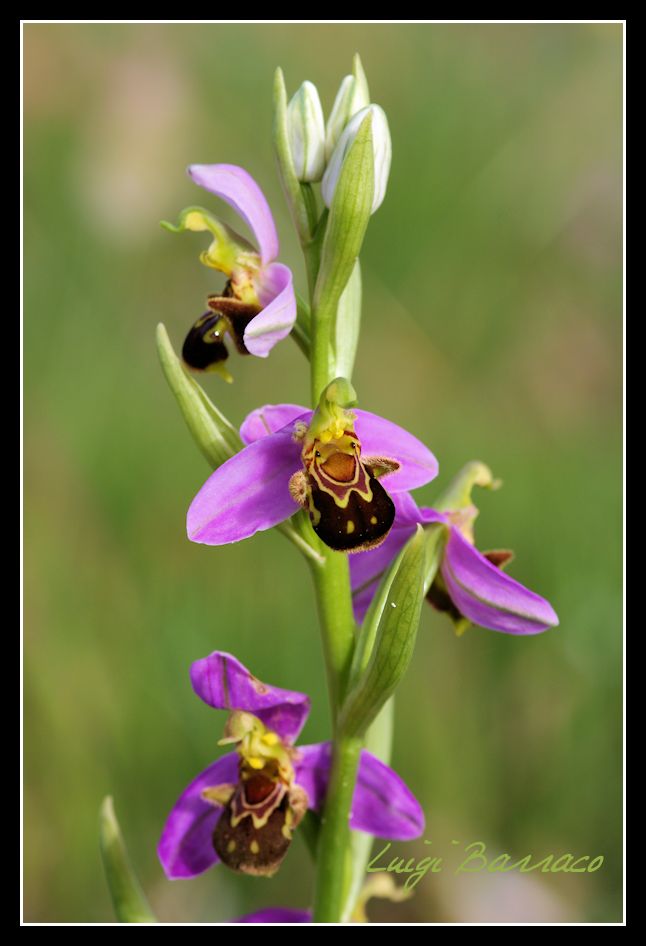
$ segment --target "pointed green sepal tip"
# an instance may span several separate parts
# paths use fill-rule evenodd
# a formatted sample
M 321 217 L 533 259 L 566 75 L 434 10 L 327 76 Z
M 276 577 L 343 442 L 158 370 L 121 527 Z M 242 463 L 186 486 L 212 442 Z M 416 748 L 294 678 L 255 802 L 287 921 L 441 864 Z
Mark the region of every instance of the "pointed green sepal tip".
M 461 469 L 434 503 L 434 508 L 440 511 L 456 511 L 472 505 L 471 493 L 475 486 L 492 490 L 497 490 L 502 485 L 502 481 L 493 477 L 492 471 L 487 465 L 479 461 L 470 461 Z
M 340 715 L 340 731 L 349 736 L 362 736 L 403 678 L 412 657 L 424 598 L 424 587 L 429 569 L 429 555 L 428 538 L 423 528 L 418 526 L 415 533 L 385 574 L 362 626 L 351 669 L 349 691 Z
M 188 375 L 172 346 L 163 322 L 158 324 L 156 332 L 156 342 L 159 359 L 166 379 L 195 442 L 213 469 L 215 469 L 244 447 L 237 431 L 227 419 L 213 404 L 198 383 Z
M 132 867 L 115 813 L 112 798 L 107 796 L 100 807 L 99 825 L 100 847 L 105 872 L 116 916 L 120 923 L 154 923 L 158 922 L 149 905 Z
M 362 98 L 366 104 L 370 102 L 370 96 L 368 82 L 359 53 L 355 53 L 353 57 L 353 67 L 352 72 Z

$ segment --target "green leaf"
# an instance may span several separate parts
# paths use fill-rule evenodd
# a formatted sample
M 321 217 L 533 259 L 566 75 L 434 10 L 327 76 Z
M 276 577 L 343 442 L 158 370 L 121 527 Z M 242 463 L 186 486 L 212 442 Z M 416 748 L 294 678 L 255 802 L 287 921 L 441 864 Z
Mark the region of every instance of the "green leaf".
M 360 330 L 362 290 L 362 283 L 359 259 L 357 259 L 347 284 L 339 300 L 334 321 L 334 329 L 332 334 L 334 351 L 333 356 L 333 364 L 330 369 L 330 373 L 336 377 L 341 376 L 351 380 L 354 365 Z
M 296 291 L 297 309 L 297 318 L 290 334 L 307 359 L 309 360 L 311 344 L 311 316 L 309 306 L 305 300 Z
M 355 52 L 353 59 L 353 68 L 352 72 L 361 94 L 362 99 L 368 104 L 370 101 L 370 94 L 367 79 L 359 54 Z
M 433 526 L 425 530 L 419 525 L 416 532 L 386 572 L 364 621 L 357 644 L 350 675 L 350 689 L 341 712 L 340 729 L 345 735 L 354 736 L 363 734 L 396 689 L 406 671 L 413 653 L 426 586 L 440 559 L 444 528 Z
M 351 275 L 360 252 L 371 213 L 374 182 L 374 161 L 371 130 L 372 116 L 368 114 L 361 124 L 354 140 L 344 159 L 334 191 L 321 254 L 321 262 L 314 293 L 313 308 L 317 318 L 330 320 L 334 317 L 338 303 Z
M 188 375 L 173 349 L 164 326 L 161 322 L 157 327 L 156 338 L 158 354 L 164 374 L 193 438 L 212 468 L 215 469 L 244 447 L 242 441 L 237 431 L 212 403 L 206 394 L 193 378 Z
M 106 876 L 116 916 L 121 923 L 158 923 L 149 905 L 131 865 L 129 858 L 114 811 L 112 798 L 107 796 L 101 805 L 99 822 L 100 836 L 100 847 Z

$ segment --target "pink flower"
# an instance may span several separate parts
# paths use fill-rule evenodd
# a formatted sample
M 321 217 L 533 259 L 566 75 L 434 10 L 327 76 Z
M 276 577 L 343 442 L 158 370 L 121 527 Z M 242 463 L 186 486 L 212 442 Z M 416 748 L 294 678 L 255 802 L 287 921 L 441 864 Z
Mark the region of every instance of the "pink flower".
M 196 165 L 189 166 L 188 172 L 193 181 L 211 192 L 233 207 L 255 236 L 258 250 L 202 207 L 190 207 L 181 212 L 178 225 L 162 224 L 173 232 L 195 231 L 210 232 L 213 238 L 210 247 L 202 253 L 200 259 L 204 264 L 225 274 L 228 280 L 222 292 L 207 297 L 208 311 L 198 319 L 188 334 L 183 347 L 183 357 L 188 366 L 196 370 L 218 371 L 230 379 L 222 364 L 229 357 L 223 336 L 230 335 L 240 353 L 266 357 L 276 343 L 288 335 L 295 321 L 297 309 L 290 268 L 276 261 L 279 253 L 279 242 L 273 217 L 267 201 L 258 184 L 243 168 L 228 164 Z

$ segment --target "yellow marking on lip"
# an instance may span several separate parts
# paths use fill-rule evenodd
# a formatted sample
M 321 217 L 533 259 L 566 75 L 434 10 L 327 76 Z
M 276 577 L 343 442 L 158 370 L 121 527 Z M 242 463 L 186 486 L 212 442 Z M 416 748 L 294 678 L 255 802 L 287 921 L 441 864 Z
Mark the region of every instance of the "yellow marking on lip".
M 250 851 L 255 855 L 259 854 L 260 848 L 258 842 L 255 840 L 253 840 L 250 845 Z
M 236 847 L 236 841 L 234 840 L 230 840 L 227 846 L 227 851 L 228 853 L 232 853 L 235 851 Z
M 349 520 L 346 525 L 346 532 L 348 535 L 353 533 L 355 529 L 354 521 L 350 520 Z
M 371 516 L 370 522 L 372 523 L 370 524 L 376 525 L 378 521 L 377 517 L 375 516 Z

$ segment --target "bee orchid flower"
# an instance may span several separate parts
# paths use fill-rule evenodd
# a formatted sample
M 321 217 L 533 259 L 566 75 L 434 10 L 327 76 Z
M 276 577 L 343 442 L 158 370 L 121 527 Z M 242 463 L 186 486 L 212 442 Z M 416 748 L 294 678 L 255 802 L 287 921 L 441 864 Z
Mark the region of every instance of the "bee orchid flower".
M 236 749 L 209 765 L 184 791 L 172 809 L 159 842 L 158 853 L 165 872 L 170 879 L 192 877 L 220 862 L 241 873 L 270 877 L 277 870 L 291 843 L 292 834 L 308 808 L 320 812 L 324 803 L 331 765 L 331 743 L 294 746 L 310 712 L 310 701 L 308 695 L 263 684 L 231 654 L 215 652 L 191 666 L 191 680 L 194 691 L 209 706 L 230 711 L 222 744 L 234 744 Z M 424 830 L 424 815 L 418 802 L 399 776 L 370 752 L 362 751 L 350 818 L 350 828 L 388 839 L 408 840 L 419 836 Z
M 409 493 L 401 493 L 394 497 L 396 508 L 395 521 L 388 537 L 380 548 L 351 560 L 350 565 L 355 619 L 362 621 L 378 587 L 382 576 L 395 557 L 414 533 L 418 524 L 427 525 L 438 523 L 445 527 L 444 546 L 440 566 L 426 598 L 436 609 L 446 612 L 454 621 L 456 632 L 460 635 L 472 623 L 491 630 L 520 635 L 536 634 L 558 625 L 558 617 L 549 602 L 506 574 L 502 569 L 514 556 L 508 549 L 481 553 L 474 546 L 473 523 L 477 511 L 472 504 L 442 511 L 426 507 L 419 508 Z
M 272 527 L 294 515 L 299 504 L 307 508 L 314 531 L 331 548 L 347 552 L 362 551 L 383 542 L 396 518 L 392 495 L 424 485 L 435 477 L 438 467 L 435 457 L 416 437 L 390 421 L 363 410 L 348 411 L 327 397 L 337 380 L 328 387 L 316 412 L 294 404 L 267 405 L 250 413 L 239 430 L 246 447 L 219 467 L 208 479 L 191 504 L 186 521 L 190 540 L 212 546 L 235 542 Z M 381 476 L 387 477 L 387 491 L 380 483 Z
M 287 266 L 276 261 L 279 254 L 279 242 L 275 224 L 268 202 L 256 181 L 241 167 L 225 164 L 204 165 L 194 164 L 187 169 L 192 180 L 233 207 L 255 236 L 258 249 L 201 207 L 190 207 L 181 212 L 177 226 L 164 222 L 163 226 L 172 232 L 201 231 L 210 233 L 213 241 L 200 257 L 202 264 L 226 274 L 227 281 L 223 291 L 207 296 L 207 311 L 195 323 L 186 337 L 182 352 L 185 363 L 194 370 L 219 372 L 229 381 L 231 377 L 223 365 L 229 355 L 224 339 L 228 334 L 240 353 L 266 358 L 274 345 L 289 334 L 296 318 L 297 310 L 291 271 Z

